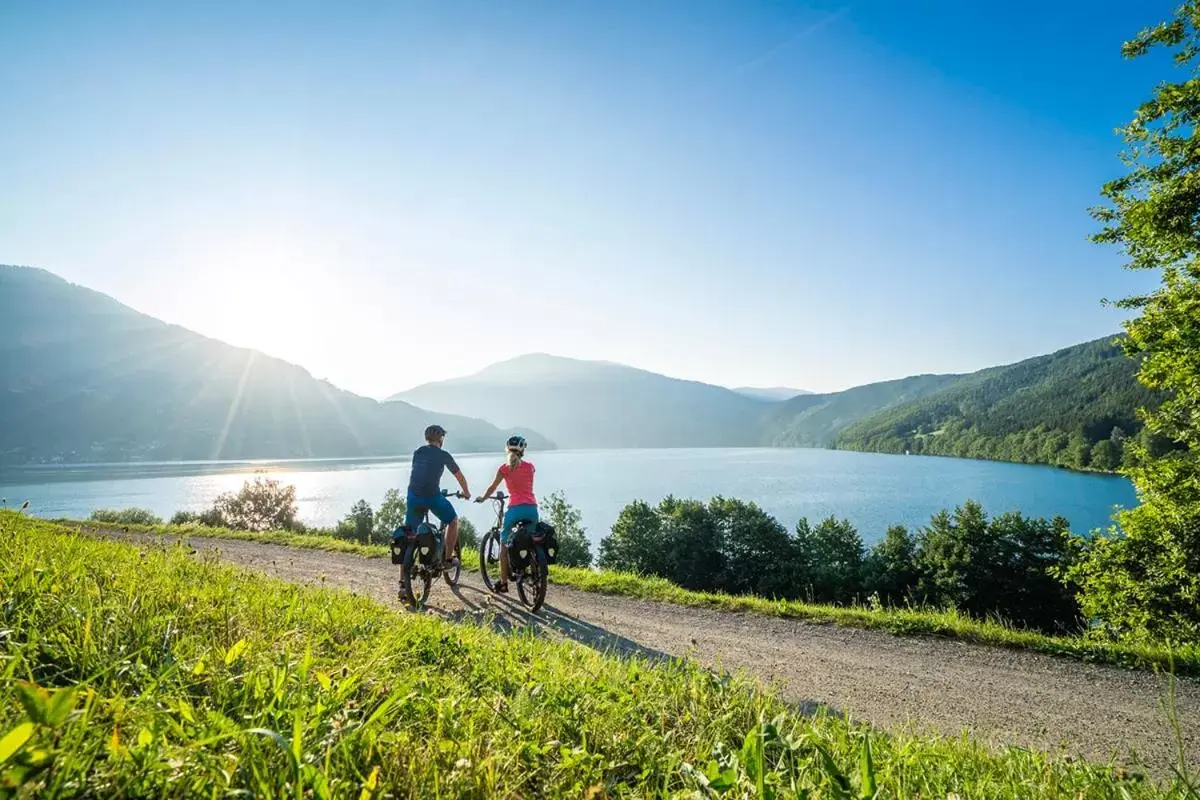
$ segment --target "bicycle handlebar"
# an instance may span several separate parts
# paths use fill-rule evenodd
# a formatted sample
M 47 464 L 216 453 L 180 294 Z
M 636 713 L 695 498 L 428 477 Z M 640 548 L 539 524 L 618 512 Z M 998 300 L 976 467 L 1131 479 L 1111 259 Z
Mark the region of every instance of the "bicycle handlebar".
M 444 489 L 439 493 L 444 497 L 449 498 L 457 498 L 462 499 L 465 497 L 461 491 L 456 491 L 452 493 L 448 490 Z
M 502 502 L 508 499 L 508 496 L 502 492 L 496 492 L 491 497 L 477 496 L 475 499 L 478 504 L 486 501 L 484 500 L 491 500 L 494 502 Z

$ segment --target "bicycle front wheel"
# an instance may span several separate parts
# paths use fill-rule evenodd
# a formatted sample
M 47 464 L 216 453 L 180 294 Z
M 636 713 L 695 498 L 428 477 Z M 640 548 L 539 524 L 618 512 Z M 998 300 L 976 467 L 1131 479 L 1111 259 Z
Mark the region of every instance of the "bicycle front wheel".
M 500 574 L 500 542 L 498 530 L 492 529 L 483 536 L 479 546 L 479 555 L 480 573 L 484 584 L 489 591 L 493 589 L 495 582 L 499 580 Z

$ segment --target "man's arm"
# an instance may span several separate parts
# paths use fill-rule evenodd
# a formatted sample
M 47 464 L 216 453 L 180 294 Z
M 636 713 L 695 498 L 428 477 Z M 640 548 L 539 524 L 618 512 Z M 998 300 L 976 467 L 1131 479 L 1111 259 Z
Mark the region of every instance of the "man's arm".
M 445 465 L 458 482 L 465 499 L 470 499 L 470 493 L 466 479 L 453 457 L 448 452 L 442 451 L 445 459 Z
M 463 499 L 470 499 L 471 496 L 466 479 L 461 470 L 457 470 L 456 466 L 456 471 L 452 473 L 457 480 L 460 486 Z

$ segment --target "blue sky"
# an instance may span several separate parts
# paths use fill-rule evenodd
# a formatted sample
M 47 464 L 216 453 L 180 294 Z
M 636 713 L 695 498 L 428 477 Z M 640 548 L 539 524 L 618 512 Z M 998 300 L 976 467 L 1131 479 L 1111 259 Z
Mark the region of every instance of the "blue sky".
M 1100 184 L 1121 172 L 1114 129 L 1167 73 L 1165 64 L 1123 61 L 1119 44 L 1172 9 L 1158 0 L 979 3 L 938 0 L 836 2 L 583 2 L 132 3 L 16 1 L 0 6 L 0 262 L 44 267 L 166 320 L 293 361 L 347 389 L 378 396 L 531 351 L 609 360 L 724 385 L 791 385 L 824 391 L 921 372 L 964 371 L 1011 361 L 1114 332 L 1122 317 L 1099 302 L 1152 285 L 1154 276 L 1124 272 L 1119 254 L 1087 242 Z

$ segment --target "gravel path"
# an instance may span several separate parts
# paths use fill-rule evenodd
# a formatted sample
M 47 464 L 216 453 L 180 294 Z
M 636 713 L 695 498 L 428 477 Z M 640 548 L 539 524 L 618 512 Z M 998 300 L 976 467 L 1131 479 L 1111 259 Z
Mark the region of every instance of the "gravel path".
M 1177 761 L 1175 733 L 1162 709 L 1168 683 L 1166 677 L 1038 654 L 929 637 L 897 637 L 885 633 L 753 615 L 681 607 L 663 603 L 600 595 L 551 584 L 545 606 L 537 616 L 527 614 L 515 599 L 487 593 L 477 574 L 464 572 L 457 591 L 438 581 L 429 598 L 431 610 L 449 619 L 493 624 L 503 630 L 531 627 L 543 635 L 569 638 L 594 648 L 650 657 L 689 656 L 706 665 L 731 671 L 744 670 L 774 685 L 778 694 L 808 709 L 820 705 L 886 730 L 911 730 L 957 736 L 965 731 L 989 745 L 1013 745 L 1057 751 L 1094 760 L 1130 763 L 1132 753 L 1153 773 L 1164 774 Z M 217 549 L 221 558 L 291 582 L 339 587 L 396 607 L 397 568 L 384 560 L 235 540 L 192 540 L 199 550 Z M 1190 767 L 1200 766 L 1200 683 L 1181 679 L 1176 686 L 1176 707 Z

